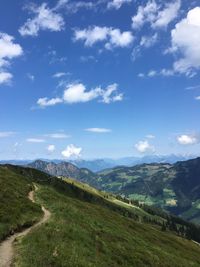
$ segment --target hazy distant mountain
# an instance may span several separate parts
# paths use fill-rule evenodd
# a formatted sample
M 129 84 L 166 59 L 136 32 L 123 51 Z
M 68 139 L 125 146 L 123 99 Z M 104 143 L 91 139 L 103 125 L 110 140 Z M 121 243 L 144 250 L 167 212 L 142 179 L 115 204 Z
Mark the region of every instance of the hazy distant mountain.
M 24 166 L 22 165 L 27 165 L 29 163 L 33 161 L 31 160 L 0 160 L 0 163 L 1 165 L 6 164 L 19 165 Z
M 187 159 L 195 158 L 195 156 L 190 155 L 186 156 L 176 155 L 172 154 L 170 155 L 163 155 L 165 156 L 159 155 L 155 155 L 140 157 L 127 157 L 116 159 L 112 159 L 104 158 L 106 159 L 86 160 L 79 160 L 69 161 L 78 167 L 81 168 L 87 168 L 94 172 L 97 172 L 106 169 L 112 168 L 118 166 L 134 166 L 140 164 L 147 163 L 169 163 L 173 164 L 179 161 L 189 160 Z
M 79 168 L 85 168 L 90 170 L 93 172 L 98 172 L 102 170 L 112 168 L 118 166 L 134 166 L 140 164 L 147 163 L 145 164 L 152 163 L 170 163 L 172 164 L 178 162 L 194 158 L 197 156 L 191 155 L 184 156 L 180 155 L 176 155 L 173 154 L 169 155 L 151 155 L 140 157 L 125 157 L 117 159 L 106 158 L 90 160 L 79 159 L 77 160 L 69 160 L 68 162 L 74 165 Z M 0 164 L 7 164 L 22 165 L 26 165 L 34 161 L 32 160 L 1 160 Z M 37 159 L 43 161 L 50 163 L 54 163 L 59 164 L 64 162 L 67 163 L 66 161 L 59 159 L 51 159 L 53 160 L 45 159 Z

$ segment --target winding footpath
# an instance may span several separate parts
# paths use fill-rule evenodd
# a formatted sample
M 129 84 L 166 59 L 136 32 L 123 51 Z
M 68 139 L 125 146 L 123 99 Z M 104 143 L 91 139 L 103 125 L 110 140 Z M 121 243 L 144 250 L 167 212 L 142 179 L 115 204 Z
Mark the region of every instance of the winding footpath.
M 16 238 L 21 238 L 25 236 L 32 230 L 44 223 L 50 218 L 51 214 L 49 211 L 42 206 L 41 207 L 44 213 L 43 218 L 38 222 L 32 226 L 26 229 L 21 232 L 16 233 L 8 238 L 0 244 L 0 267 L 10 267 L 14 256 L 14 252 L 13 243 L 14 242 Z M 28 198 L 33 202 L 35 203 L 34 197 L 34 193 L 38 190 L 38 186 L 34 185 L 35 189 L 33 191 L 29 192 Z

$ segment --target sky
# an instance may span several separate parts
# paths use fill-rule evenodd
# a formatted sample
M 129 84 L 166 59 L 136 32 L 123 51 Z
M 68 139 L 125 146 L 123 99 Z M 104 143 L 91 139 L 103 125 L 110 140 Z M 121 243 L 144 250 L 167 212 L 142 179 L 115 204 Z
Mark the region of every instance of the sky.
M 155 154 L 193 154 L 198 155 L 200 150 L 200 11 L 200 1 L 172 0 L 167 1 L 151 0 L 98 0 L 94 1 L 54 0 L 48 1 L 9 0 L 0 2 L 0 159 L 24 159 L 47 158 L 51 159 L 98 158 L 118 158 L 128 156 L 139 156 Z

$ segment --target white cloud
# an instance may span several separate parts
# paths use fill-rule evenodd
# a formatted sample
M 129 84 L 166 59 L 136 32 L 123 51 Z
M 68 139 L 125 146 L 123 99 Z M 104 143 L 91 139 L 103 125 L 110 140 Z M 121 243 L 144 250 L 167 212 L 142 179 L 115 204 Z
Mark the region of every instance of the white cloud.
M 177 139 L 178 143 L 182 145 L 190 145 L 199 143 L 199 141 L 200 141 L 198 137 L 194 135 L 183 134 L 183 135 L 178 136 Z
M 36 80 L 35 79 L 35 76 L 29 73 L 28 72 L 27 77 L 32 81 Z
M 71 136 L 64 133 L 54 133 L 52 134 L 46 134 L 45 136 L 50 138 L 59 139 L 65 139 L 70 137 Z
M 146 138 L 150 139 L 154 139 L 155 137 L 155 136 L 151 134 L 147 134 L 149 135 L 146 135 Z
M 154 70 L 150 70 L 147 75 L 149 76 L 147 77 L 155 77 L 157 74 L 158 73 Z
M 99 88 L 91 89 L 90 91 L 86 91 L 86 87 L 83 84 L 79 83 L 77 84 L 69 84 L 64 92 L 63 99 L 66 103 L 70 103 L 87 102 L 92 100 L 96 98 L 100 95 L 101 89 Z
M 12 136 L 16 133 L 14 132 L 8 131 L 10 132 L 0 132 L 0 138 L 4 138 Z
M 118 85 L 115 83 L 108 86 L 104 89 L 100 88 L 102 87 L 97 87 L 93 89 L 89 90 L 87 90 L 84 84 L 80 83 L 73 83 L 67 85 L 62 98 L 56 98 L 48 99 L 47 97 L 41 98 L 38 99 L 37 103 L 40 107 L 44 107 L 51 106 L 61 103 L 71 104 L 80 103 L 84 103 L 97 99 L 101 102 L 106 103 L 104 104 L 109 104 L 112 102 L 118 102 L 123 100 L 123 95 L 122 93 L 118 93 Z
M 107 133 L 111 132 L 111 129 L 103 128 L 88 128 L 84 130 L 86 131 L 96 133 Z
M 140 46 L 142 46 L 146 48 L 152 47 L 158 40 L 158 35 L 156 32 L 154 35 L 150 36 L 142 36 L 140 43 Z
M 164 9 L 158 12 L 156 19 L 153 24 L 153 27 L 164 27 L 166 26 L 172 21 L 176 18 L 177 18 L 179 10 L 180 10 L 181 4 L 181 0 L 177 0 L 171 3 L 167 3 Z
M 179 0 L 173 1 L 170 3 L 161 4 L 157 4 L 155 0 L 149 0 L 145 6 L 139 6 L 138 10 L 136 15 L 132 17 L 132 26 L 135 30 L 141 27 L 146 23 L 150 23 L 151 28 L 162 28 L 168 26 L 168 24 L 174 20 L 178 15 L 178 11 L 179 11 L 181 5 L 181 1 Z
M 90 27 L 87 29 L 79 30 L 75 30 L 74 35 L 74 40 L 77 41 L 81 40 L 84 41 L 85 46 L 91 46 L 95 44 L 97 42 L 106 40 L 109 32 L 109 28 L 105 27 L 101 27 L 95 26 L 94 27 Z
M 192 90 L 199 89 L 200 87 L 200 85 L 195 85 L 197 86 L 189 86 L 184 89 L 188 90 Z
M 28 142 L 33 143 L 43 143 L 46 141 L 43 139 L 33 138 L 29 138 L 25 140 Z
M 60 78 L 67 75 L 67 73 L 63 72 L 57 72 L 59 73 L 55 73 L 53 76 L 53 78 Z
M 9 72 L 5 71 L 5 67 L 6 69 L 10 64 L 10 60 L 12 60 L 12 59 L 20 56 L 23 54 L 23 50 L 21 46 L 18 44 L 14 43 L 14 37 L 9 35 L 5 33 L 0 32 L 0 84 L 7 84 L 11 82 L 13 75 Z
M 72 157 L 76 158 L 81 156 L 81 154 L 82 148 L 80 147 L 76 147 L 75 145 L 71 144 L 67 146 L 66 149 L 61 152 L 62 156 L 68 159 L 69 158 L 74 158 Z
M 154 146 L 150 145 L 148 141 L 146 140 L 142 141 L 139 141 L 136 145 L 135 143 L 135 148 L 136 148 L 138 152 L 143 153 L 151 152 L 155 152 L 155 150 Z
M 22 36 L 26 36 L 28 35 L 33 36 L 37 36 L 39 31 L 41 30 L 60 31 L 64 28 L 64 24 L 65 24 L 63 19 L 62 16 L 52 9 L 48 8 L 47 4 L 46 3 L 42 3 L 39 7 L 31 5 L 30 11 L 34 14 L 34 16 L 31 20 L 30 18 L 26 21 L 24 25 L 20 27 L 19 32 Z
M 200 100 L 200 96 L 196 96 L 195 98 L 196 100 Z
M 122 93 L 118 94 L 116 94 L 118 88 L 118 84 L 114 83 L 115 84 L 112 84 L 108 86 L 107 86 L 105 90 L 101 89 L 100 96 L 101 94 L 102 98 L 101 102 L 108 104 L 112 102 L 122 101 L 123 99 L 123 95 Z M 115 93 L 114 95 L 112 94 Z
M 55 145 L 48 145 L 47 150 L 49 151 L 47 152 L 53 153 L 54 152 L 56 148 Z
M 196 7 L 188 12 L 187 17 L 183 19 L 175 25 L 175 28 L 171 32 L 171 44 L 172 42 L 171 48 L 168 49 L 168 53 L 178 53 L 179 59 L 174 62 L 173 68 L 175 72 L 181 73 L 191 77 L 194 75 L 196 70 L 200 69 L 200 12 L 200 7 Z
M 12 41 L 14 41 L 14 37 L 9 35 L 5 33 L 0 32 L 0 59 L 6 60 L 15 58 L 16 57 L 21 56 L 23 53 L 22 47 L 18 44 L 16 44 Z
M 117 9 L 121 8 L 122 5 L 127 3 L 127 4 L 132 2 L 132 0 L 114 0 L 110 1 L 107 5 L 107 8 L 110 9 L 114 8 Z
M 61 103 L 64 101 L 60 98 L 55 98 L 49 99 L 46 97 L 42 98 L 39 98 L 37 102 L 37 104 L 41 107 L 53 106 L 59 103 Z
M 139 73 L 138 76 L 140 78 L 144 78 L 145 76 L 145 74 L 143 73 Z
M 11 81 L 13 76 L 11 73 L 7 72 L 1 72 L 0 70 L 0 85 L 3 84 L 10 84 Z
M 76 0 L 76 1 L 63 0 L 59 0 L 55 8 L 54 9 L 56 10 L 64 8 L 65 9 L 69 12 L 71 13 L 75 13 L 79 11 L 79 10 L 84 8 L 87 9 L 94 9 L 100 5 L 104 2 L 105 2 L 104 0 L 88 1 L 80 1 Z
M 105 47 L 108 49 L 111 49 L 115 47 L 127 47 L 131 45 L 134 39 L 133 35 L 130 31 L 126 31 L 122 32 L 118 29 L 114 29 L 109 27 L 104 27 L 94 26 L 86 29 L 80 30 L 76 29 L 74 32 L 74 41 L 84 41 L 85 46 L 93 46 L 95 43 L 99 42 L 106 41 Z
M 122 48 L 127 47 L 131 45 L 134 39 L 134 38 L 131 32 L 129 31 L 122 32 L 118 29 L 111 29 L 109 32 L 109 40 L 105 45 L 106 48 L 108 49 L 112 49 L 114 47 L 120 47 Z
M 160 70 L 150 70 L 147 74 L 143 73 L 139 73 L 138 76 L 140 78 L 142 78 L 147 77 L 152 78 L 156 76 L 162 76 L 167 77 L 174 76 L 176 74 L 174 70 L 172 69 L 162 69 Z
M 163 69 L 160 71 L 160 75 L 165 77 L 174 76 L 175 74 L 174 70 L 172 69 Z

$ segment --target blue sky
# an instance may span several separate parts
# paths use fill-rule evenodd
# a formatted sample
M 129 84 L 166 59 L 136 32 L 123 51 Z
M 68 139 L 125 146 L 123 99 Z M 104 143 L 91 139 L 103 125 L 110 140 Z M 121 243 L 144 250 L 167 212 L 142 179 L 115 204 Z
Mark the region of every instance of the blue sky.
M 71 0 L 33 1 L 9 0 L 0 2 L 0 159 L 62 158 L 67 159 L 79 157 L 89 158 L 135 156 L 149 154 L 199 154 L 200 144 L 200 77 L 200 3 L 196 1 L 173 0 L 167 1 L 150 0 L 144 1 L 122 0 L 76 1 Z

